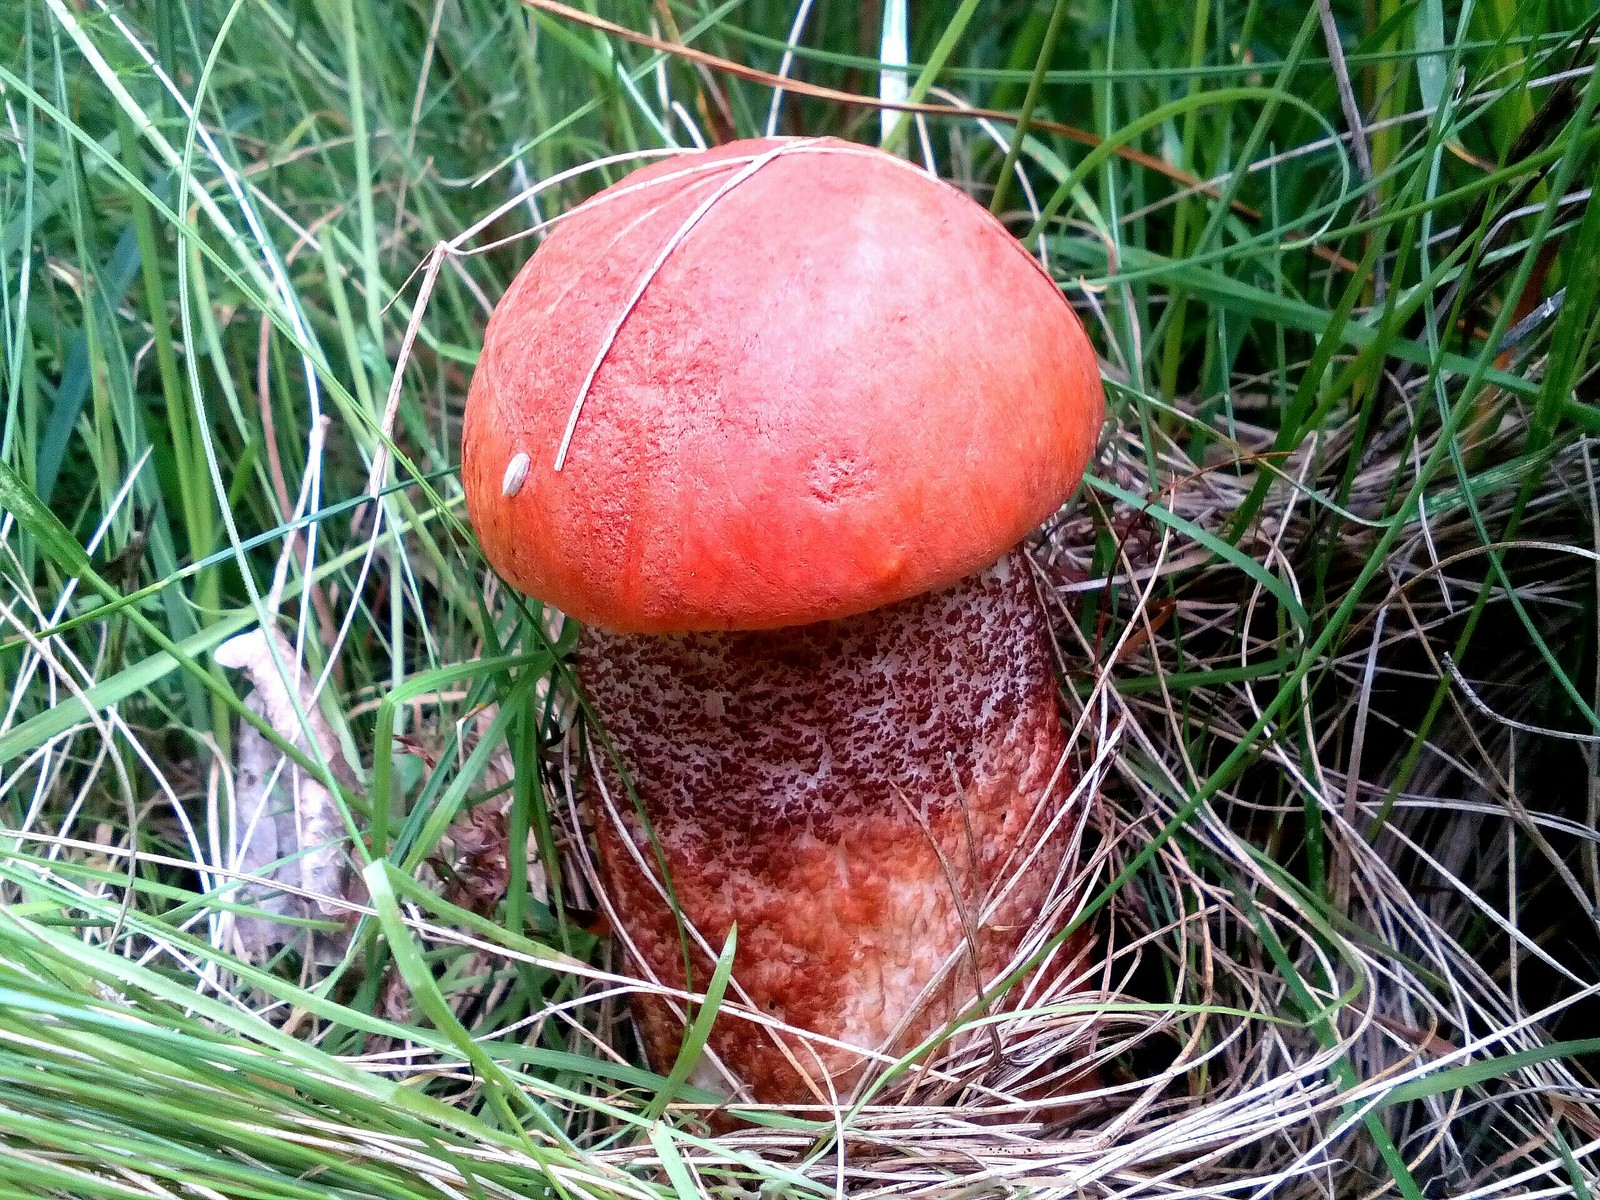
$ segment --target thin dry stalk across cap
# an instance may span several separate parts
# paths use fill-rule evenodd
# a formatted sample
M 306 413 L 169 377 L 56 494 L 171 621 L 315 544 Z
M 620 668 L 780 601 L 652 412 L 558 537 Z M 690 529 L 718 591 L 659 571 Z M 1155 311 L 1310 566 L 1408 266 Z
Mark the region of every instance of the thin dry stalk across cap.
M 871 1055 L 904 1053 L 965 1009 L 1006 970 L 1064 864 L 1061 806 L 1072 789 L 1044 616 L 1020 541 L 1073 492 L 1094 446 L 1104 407 L 1095 354 L 1059 288 L 994 218 L 962 193 L 895 157 L 833 139 L 740 142 L 641 169 L 567 216 L 541 245 L 493 313 L 468 400 L 462 462 L 469 512 L 490 562 L 509 583 L 583 620 L 579 671 L 612 748 L 590 783 L 603 876 L 637 967 L 676 988 L 704 986 L 735 922 L 739 932 L 730 994 L 772 1020 L 718 1019 L 698 1082 L 769 1102 L 825 1100 L 859 1084 Z M 651 1062 L 664 1070 L 677 1054 L 680 1015 L 656 998 L 635 1005 Z

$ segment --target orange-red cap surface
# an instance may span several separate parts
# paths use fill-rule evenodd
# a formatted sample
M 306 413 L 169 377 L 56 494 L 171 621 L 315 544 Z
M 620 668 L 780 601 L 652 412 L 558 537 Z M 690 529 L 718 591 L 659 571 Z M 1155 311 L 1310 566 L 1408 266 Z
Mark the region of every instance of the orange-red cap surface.
M 632 174 L 561 220 L 519 275 L 492 315 L 466 409 L 462 468 L 469 513 L 490 562 L 511 584 L 579 618 L 625 633 L 770 628 L 847 616 L 948 584 L 992 562 L 1052 512 L 1077 484 L 1096 439 L 1103 403 L 1095 356 L 1076 317 L 1051 280 L 996 220 L 961 192 L 882 152 L 828 139 L 745 141 L 659 163 Z M 553 468 L 575 407 L 578 411 L 562 469 Z

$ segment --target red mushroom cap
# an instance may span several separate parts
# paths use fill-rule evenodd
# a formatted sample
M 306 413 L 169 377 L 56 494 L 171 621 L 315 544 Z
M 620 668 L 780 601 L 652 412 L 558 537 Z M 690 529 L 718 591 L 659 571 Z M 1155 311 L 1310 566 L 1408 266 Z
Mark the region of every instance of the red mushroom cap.
M 642 168 L 565 217 L 522 270 L 492 316 L 466 408 L 462 466 L 468 509 L 490 563 L 513 585 L 585 621 L 631 633 L 772 628 L 848 616 L 946 585 L 996 560 L 1061 504 L 1080 479 L 1101 423 L 1103 401 L 1095 356 L 1072 309 L 1044 271 L 988 212 L 957 190 L 894 156 L 834 139 L 742 141 Z M 562 468 L 554 469 L 571 422 Z

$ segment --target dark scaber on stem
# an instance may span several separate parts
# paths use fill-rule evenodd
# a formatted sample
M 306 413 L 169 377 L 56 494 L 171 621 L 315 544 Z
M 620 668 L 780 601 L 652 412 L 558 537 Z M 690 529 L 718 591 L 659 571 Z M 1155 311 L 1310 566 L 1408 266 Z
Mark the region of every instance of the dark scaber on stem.
M 641 802 L 631 803 L 615 759 L 599 769 L 598 837 L 608 888 L 635 954 L 669 987 L 704 986 L 713 965 L 703 950 L 690 953 L 695 978 L 686 978 L 683 935 L 657 864 L 658 849 L 679 908 L 709 948 L 720 947 L 735 921 L 740 929 L 734 976 L 745 1002 L 780 1021 L 858 1048 L 856 1052 L 784 1035 L 747 1020 L 718 1021 L 710 1048 L 761 1100 L 815 1101 L 854 1083 L 875 1051 L 897 1058 L 942 1026 L 1009 969 L 1031 935 L 1040 935 L 1039 912 L 1058 884 L 1069 834 L 1060 808 L 1066 752 L 1042 610 L 1020 551 L 953 587 L 849 618 L 769 631 L 642 635 L 586 630 L 579 649 L 580 677 Z M 671 1065 L 682 1024 L 663 999 L 646 997 L 638 1008 L 652 1062 Z

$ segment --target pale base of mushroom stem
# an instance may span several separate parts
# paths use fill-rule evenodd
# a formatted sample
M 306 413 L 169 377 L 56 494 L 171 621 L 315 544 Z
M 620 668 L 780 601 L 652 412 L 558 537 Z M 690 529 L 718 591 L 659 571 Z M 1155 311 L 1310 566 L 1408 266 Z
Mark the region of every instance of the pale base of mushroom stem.
M 651 834 L 664 857 L 681 912 L 714 951 L 738 922 L 738 944 L 729 998 L 837 1042 L 898 1057 L 944 1026 L 1060 925 L 1041 910 L 1058 887 L 1075 814 L 1063 811 L 1072 786 L 1042 608 L 1022 555 L 1015 553 L 949 589 L 844 620 L 766 632 L 641 636 L 586 630 L 579 651 L 580 675 L 649 820 L 640 815 L 614 764 L 598 751 L 604 788 L 590 787 L 606 886 L 632 949 L 666 985 L 685 987 L 683 932 L 663 896 Z M 808 1041 L 726 1014 L 715 1025 L 709 1046 L 736 1081 L 717 1090 L 766 1102 L 812 1103 L 847 1096 L 872 1061 L 860 1052 Z M 652 1065 L 665 1072 L 675 1059 L 683 1029 L 667 1004 L 651 998 L 635 1005 Z M 696 948 L 691 987 L 704 989 L 713 961 Z M 1083 945 L 1058 950 L 1056 964 Z

